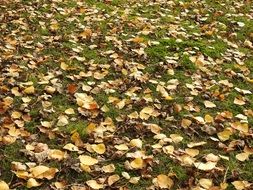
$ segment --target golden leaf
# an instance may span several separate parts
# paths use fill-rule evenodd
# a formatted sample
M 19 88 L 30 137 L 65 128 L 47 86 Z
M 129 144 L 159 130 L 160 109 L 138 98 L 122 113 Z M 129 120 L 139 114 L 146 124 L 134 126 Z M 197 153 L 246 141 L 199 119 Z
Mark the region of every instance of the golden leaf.
M 73 143 L 70 143 L 66 144 L 63 148 L 63 149 L 71 151 L 79 151 L 78 147 L 72 144 Z
M 205 171 L 207 171 L 211 170 L 215 168 L 216 164 L 215 162 L 209 162 L 205 163 L 199 162 L 195 162 L 194 165 L 197 169 Z
M 232 134 L 232 133 L 231 129 L 227 128 L 225 129 L 221 132 L 220 132 L 217 134 L 219 139 L 222 141 L 225 141 L 229 139 Z
M 130 141 L 130 145 L 134 147 L 142 148 L 142 141 L 139 139 L 133 139 Z
M 142 169 L 144 167 L 144 163 L 143 159 L 139 158 L 135 158 L 130 164 L 131 167 L 135 169 Z
M 94 189 L 103 189 L 104 187 L 104 185 L 102 184 L 98 184 L 96 180 L 88 180 L 90 181 L 86 181 L 86 184 L 90 187 Z
M 201 178 L 199 181 L 200 186 L 201 186 L 206 189 L 210 189 L 213 185 L 213 183 L 211 179 Z
M 182 119 L 181 124 L 182 127 L 184 128 L 188 128 L 192 123 L 192 121 L 188 119 Z
M 241 153 L 236 155 L 236 159 L 242 162 L 249 159 L 249 155 L 251 154 L 248 153 Z
M 157 183 L 159 187 L 163 189 L 163 188 L 170 189 L 173 185 L 174 184 L 173 180 L 166 175 L 162 174 L 161 174 L 157 176 Z
M 108 177 L 108 185 L 111 186 L 112 185 L 120 179 L 120 176 L 116 174 L 114 175 L 112 175 Z
M 41 183 L 38 183 L 34 178 L 30 178 L 27 182 L 27 188 L 37 187 L 41 185 Z
M 25 88 L 23 92 L 26 94 L 34 94 L 35 92 L 35 88 L 32 86 Z
M 3 190 L 9 190 L 9 187 L 7 183 L 3 181 L 0 181 L 0 189 Z
M 85 165 L 90 166 L 94 165 L 98 163 L 98 160 L 89 156 L 84 155 L 80 155 L 79 158 L 81 163 Z
M 104 154 L 106 150 L 106 149 L 105 145 L 101 143 L 102 144 L 94 144 L 91 146 L 94 151 L 99 154 Z
M 110 164 L 102 167 L 102 171 L 106 173 L 110 173 L 114 172 L 116 168 L 115 168 L 114 164 Z

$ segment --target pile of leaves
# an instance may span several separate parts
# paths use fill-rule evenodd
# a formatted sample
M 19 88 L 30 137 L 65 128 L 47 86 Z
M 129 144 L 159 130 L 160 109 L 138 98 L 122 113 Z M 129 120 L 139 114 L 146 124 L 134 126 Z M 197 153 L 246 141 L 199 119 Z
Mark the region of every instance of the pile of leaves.
M 118 189 L 122 190 L 137 189 L 166 189 L 219 190 L 232 189 L 241 190 L 253 188 L 253 94 L 253 3 L 249 0 L 221 0 L 217 1 L 203 0 L 190 1 L 186 0 L 133 0 L 129 1 L 117 0 L 14 0 L 0 2 L 0 185 L 0 190 L 19 189 L 69 189 L 73 190 L 104 189 Z

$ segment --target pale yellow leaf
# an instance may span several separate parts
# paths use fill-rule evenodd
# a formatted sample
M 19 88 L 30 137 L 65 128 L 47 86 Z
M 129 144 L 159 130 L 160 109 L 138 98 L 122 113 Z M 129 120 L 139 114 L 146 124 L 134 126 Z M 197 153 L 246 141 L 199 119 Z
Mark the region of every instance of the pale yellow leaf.
M 242 162 L 244 162 L 244 161 L 249 159 L 249 155 L 251 154 L 248 153 L 241 153 L 236 155 L 236 159 Z
M 79 151 L 78 147 L 71 143 L 66 144 L 63 148 L 63 149 L 71 151 Z
M 157 176 L 157 181 L 158 187 L 162 188 L 169 189 L 173 186 L 174 183 L 172 179 L 166 175 L 162 174 L 161 174 Z
M 97 183 L 97 181 L 95 180 L 88 180 L 90 181 L 86 181 L 86 184 L 90 187 L 94 189 L 103 189 L 104 187 L 104 185 L 102 184 Z
M 0 181 L 0 190 L 9 190 L 9 185 L 4 181 Z
M 89 156 L 85 155 L 80 155 L 79 158 L 81 163 L 85 165 L 90 166 L 94 165 L 98 163 L 98 160 Z
M 204 104 L 206 108 L 215 108 L 217 106 L 215 104 L 210 101 L 204 101 Z
M 120 179 L 120 176 L 116 174 L 114 175 L 112 175 L 108 177 L 108 185 L 111 186 L 112 185 Z
M 211 170 L 215 168 L 216 164 L 215 162 L 205 162 L 207 163 L 199 162 L 195 162 L 194 165 L 197 169 L 205 171 L 207 171 Z
M 200 186 L 206 189 L 210 189 L 213 185 L 213 183 L 211 179 L 203 178 L 202 177 L 199 181 Z
M 130 145 L 134 147 L 142 148 L 142 141 L 139 139 L 133 139 L 130 141 Z
M 101 143 L 102 144 L 94 144 L 91 146 L 94 151 L 99 154 L 104 154 L 106 150 L 106 149 L 105 145 Z
M 27 188 L 37 187 L 41 185 L 41 183 L 37 182 L 36 179 L 32 178 L 30 178 L 27 182 Z

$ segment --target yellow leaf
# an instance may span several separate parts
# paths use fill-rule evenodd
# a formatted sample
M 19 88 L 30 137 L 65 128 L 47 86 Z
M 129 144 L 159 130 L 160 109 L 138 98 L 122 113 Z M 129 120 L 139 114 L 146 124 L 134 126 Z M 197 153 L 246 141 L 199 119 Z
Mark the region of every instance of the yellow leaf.
M 59 170 L 56 168 L 49 168 L 49 170 L 48 170 L 42 174 L 36 177 L 39 179 L 41 179 L 45 178 L 49 180 L 53 179 L 55 175 Z
M 134 147 L 142 148 L 142 141 L 139 139 L 133 139 L 130 141 L 130 145 Z
M 224 182 L 220 184 L 220 186 L 221 190 L 226 190 L 228 186 L 228 185 L 229 184 Z
M 200 186 L 201 186 L 206 189 L 210 189 L 213 185 L 213 183 L 211 179 L 201 178 L 199 181 Z
M 52 22 L 50 26 L 50 29 L 53 31 L 55 31 L 59 29 L 59 24 L 56 22 Z
M 134 42 L 137 43 L 142 43 L 144 40 L 144 38 L 137 36 L 131 40 Z
M 51 149 L 53 150 L 50 150 L 49 154 L 50 158 L 58 160 L 62 160 L 66 157 L 66 153 L 60 150 L 55 149 Z
M 104 144 L 94 144 L 91 146 L 94 151 L 99 154 L 104 154 L 106 150 L 106 148 Z
M 208 162 L 204 163 L 200 162 L 195 162 L 194 165 L 197 169 L 205 171 L 207 171 L 211 170 L 215 168 L 216 164 L 215 162 Z
M 17 119 L 21 117 L 22 116 L 21 112 L 15 111 L 13 111 L 11 115 L 11 116 L 13 119 Z
M 188 148 L 184 150 L 186 151 L 185 152 L 192 157 L 194 157 L 198 155 L 199 154 L 199 150 L 197 149 Z
M 55 187 L 58 189 L 64 189 L 66 187 L 66 183 L 57 181 L 57 182 L 54 183 Z
M 183 139 L 183 137 L 181 135 L 177 134 L 171 134 L 170 137 L 174 143 L 178 143 L 182 141 Z
M 91 168 L 88 166 L 81 163 L 80 166 L 81 169 L 86 172 L 90 173 L 91 172 Z
M 150 119 L 149 118 L 152 114 L 154 112 L 154 108 L 152 107 L 147 107 L 143 108 L 140 112 L 140 118 L 144 120 Z
M 38 183 L 34 178 L 30 178 L 27 182 L 27 188 L 37 187 L 41 185 L 41 183 Z
M 231 129 L 227 128 L 225 129 L 223 130 L 225 131 L 220 132 L 217 134 L 219 139 L 222 141 L 225 141 L 229 139 L 232 134 L 232 133 Z
M 235 181 L 231 183 L 233 184 L 233 185 L 236 189 L 237 190 L 245 190 L 252 185 L 247 181 Z
M 41 175 L 47 171 L 49 170 L 49 168 L 45 166 L 41 165 L 39 166 L 35 166 L 37 167 L 30 168 L 30 170 L 29 170 L 34 178 L 39 178 L 37 177 L 41 178 Z
M 96 128 L 96 124 L 92 123 L 91 123 L 87 126 L 86 131 L 88 134 L 89 134 L 93 132 Z
M 206 108 L 213 108 L 217 106 L 213 103 L 209 101 L 204 101 L 204 104 Z
M 204 118 L 206 123 L 213 123 L 214 121 L 213 117 L 208 114 L 206 114 Z
M 31 176 L 29 174 L 27 171 L 16 171 L 18 172 L 14 172 L 18 178 L 25 179 L 26 179 Z
M 114 172 L 116 168 L 115 167 L 113 164 L 110 164 L 102 167 L 102 171 L 106 173 L 110 173 Z
M 26 94 L 34 94 L 35 92 L 35 88 L 32 86 L 25 88 L 23 92 Z
M 69 66 L 65 63 L 63 62 L 61 62 L 60 67 L 62 70 L 67 70 Z
M 135 169 L 142 169 L 144 166 L 144 161 L 140 158 L 135 158 L 130 164 L 131 167 Z
M 98 160 L 89 156 L 84 155 L 80 155 L 79 158 L 81 163 L 85 165 L 90 166 L 94 165 L 98 163 Z
M 116 174 L 114 175 L 112 175 L 108 177 L 108 185 L 111 186 L 112 185 L 120 179 L 120 176 Z
M 65 110 L 65 113 L 69 115 L 75 114 L 75 112 L 73 108 L 69 108 Z
M 251 154 L 248 153 L 241 153 L 236 155 L 236 159 L 242 162 L 249 159 L 249 155 Z
M 248 133 L 249 129 L 248 124 L 246 123 L 235 122 L 231 124 L 231 128 L 232 126 L 233 128 L 245 133 Z
M 94 189 L 103 189 L 104 187 L 104 185 L 102 184 L 98 184 L 97 181 L 93 180 L 88 180 L 90 181 L 86 181 L 86 184 L 90 187 Z
M 125 151 L 129 149 L 127 145 L 125 144 L 119 144 L 121 145 L 117 145 L 113 146 L 118 150 L 123 151 Z
M 188 128 L 192 123 L 192 121 L 188 119 L 182 119 L 181 124 L 182 127 L 184 128 Z
M 170 145 L 163 147 L 163 149 L 164 153 L 169 154 L 173 154 L 174 150 L 174 147 L 171 145 Z
M 131 177 L 129 180 L 129 182 L 133 184 L 137 184 L 139 182 L 140 178 L 141 177 Z
M 60 115 L 58 118 L 57 126 L 64 126 L 68 124 L 69 122 L 68 121 L 68 117 L 64 115 Z
M 78 147 L 72 144 L 73 143 L 70 143 L 66 144 L 63 148 L 63 149 L 71 151 L 79 151 Z
M 92 35 L 92 30 L 90 28 L 86 28 L 81 34 L 80 32 L 80 36 L 84 38 L 90 38 Z
M 7 183 L 3 181 L 0 181 L 0 189 L 3 190 L 9 190 L 9 187 Z
M 206 142 L 203 141 L 199 142 L 191 142 L 186 145 L 190 148 L 191 148 L 204 145 L 208 143 Z
M 239 105 L 245 105 L 246 104 L 244 100 L 237 98 L 234 99 L 234 104 Z
M 174 184 L 173 180 L 166 175 L 162 174 L 161 174 L 157 176 L 157 183 L 159 187 L 163 189 L 163 188 L 170 189 L 173 185 Z

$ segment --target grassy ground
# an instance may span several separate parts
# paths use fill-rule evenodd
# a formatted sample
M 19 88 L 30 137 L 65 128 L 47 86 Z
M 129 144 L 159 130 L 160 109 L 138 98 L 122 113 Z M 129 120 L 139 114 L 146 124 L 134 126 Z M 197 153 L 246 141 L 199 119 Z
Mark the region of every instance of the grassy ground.
M 253 97 L 251 93 L 253 89 L 253 42 L 252 1 L 205 0 L 201 1 L 176 0 L 170 1 L 124 1 L 120 0 L 102 1 L 89 0 L 83 1 L 18 0 L 5 2 L 0 0 L 0 100 L 0 179 L 9 184 L 10 188 L 26 189 L 29 176 L 23 178 L 15 174 L 18 168 L 13 167 L 13 162 L 26 164 L 30 162 L 59 169 L 52 179 L 36 179 L 41 185 L 34 189 L 48 189 L 57 187 L 56 182 L 61 183 L 63 189 L 86 186 L 84 182 L 94 179 L 104 184 L 104 189 L 147 189 L 162 186 L 153 182 L 161 174 L 169 175 L 174 182 L 172 189 L 209 188 L 221 188 L 221 183 L 227 183 L 227 189 L 238 189 L 234 181 L 253 183 L 252 162 L 252 153 Z M 207 162 L 206 155 L 213 154 L 219 159 L 215 168 L 208 170 L 199 169 L 183 160 L 190 142 L 202 142 L 207 142 L 202 146 L 193 147 L 200 151 L 193 162 Z M 127 157 L 127 153 L 138 151 L 136 147 L 125 150 L 116 150 L 115 144 L 129 144 L 131 139 L 140 139 L 144 145 L 139 150 L 145 152 L 144 160 L 145 166 L 141 169 L 128 168 L 126 160 L 130 162 L 134 159 Z M 39 143 L 46 144 L 49 150 L 55 149 L 66 152 L 67 156 L 60 161 L 46 158 L 41 160 L 34 155 L 43 150 L 35 150 Z M 80 170 L 79 155 L 89 155 L 99 160 L 98 166 L 91 166 L 91 172 Z M 97 103 L 98 108 L 82 108 L 77 102 L 76 93 L 85 93 Z M 149 125 L 158 125 L 167 139 L 155 139 L 155 134 L 149 129 Z M 87 147 L 102 142 L 106 147 L 106 153 L 98 154 Z M 109 124 L 113 129 L 102 132 L 89 132 L 90 126 L 107 127 L 108 118 L 114 124 Z M 152 107 L 158 114 L 152 113 L 148 119 L 140 117 L 144 107 Z M 115 171 L 108 174 L 98 169 L 107 164 L 114 164 Z M 131 177 L 141 177 L 136 184 L 122 177 L 122 172 L 128 172 Z M 107 185 L 108 177 L 116 173 L 121 178 L 112 185 Z M 244 131 L 233 126 L 235 122 L 248 123 L 249 129 Z M 227 129 L 232 131 L 229 139 L 223 140 L 218 135 Z M 70 151 L 62 148 L 69 143 L 75 144 L 79 151 Z M 211 180 L 213 184 L 207 188 L 199 183 L 203 178 Z M 167 154 L 161 148 L 168 145 L 175 147 L 173 153 Z M 176 143 L 170 134 L 176 134 L 184 139 Z M 209 108 L 204 105 L 205 100 L 214 103 L 217 107 Z M 237 155 L 244 152 L 249 158 L 239 161 Z M 186 127 L 182 126 L 182 119 L 191 120 L 191 125 Z M 58 123 L 62 115 L 67 118 L 67 123 L 62 125 Z M 28 86 L 34 86 L 34 92 L 25 92 Z M 42 121 L 52 122 L 50 127 L 43 126 Z M 135 118 L 128 116 L 133 112 L 140 114 Z M 74 110 L 73 115 L 65 112 L 70 108 Z M 253 188 L 245 184 L 244 190 Z M 29 146 L 36 147 L 28 153 Z M 78 142 L 73 138 L 73 134 L 77 135 Z M 210 123 L 206 117 L 212 118 Z M 83 101 L 89 101 L 87 96 Z M 16 117 L 15 112 L 21 113 Z M 234 100 L 239 99 L 240 103 Z

